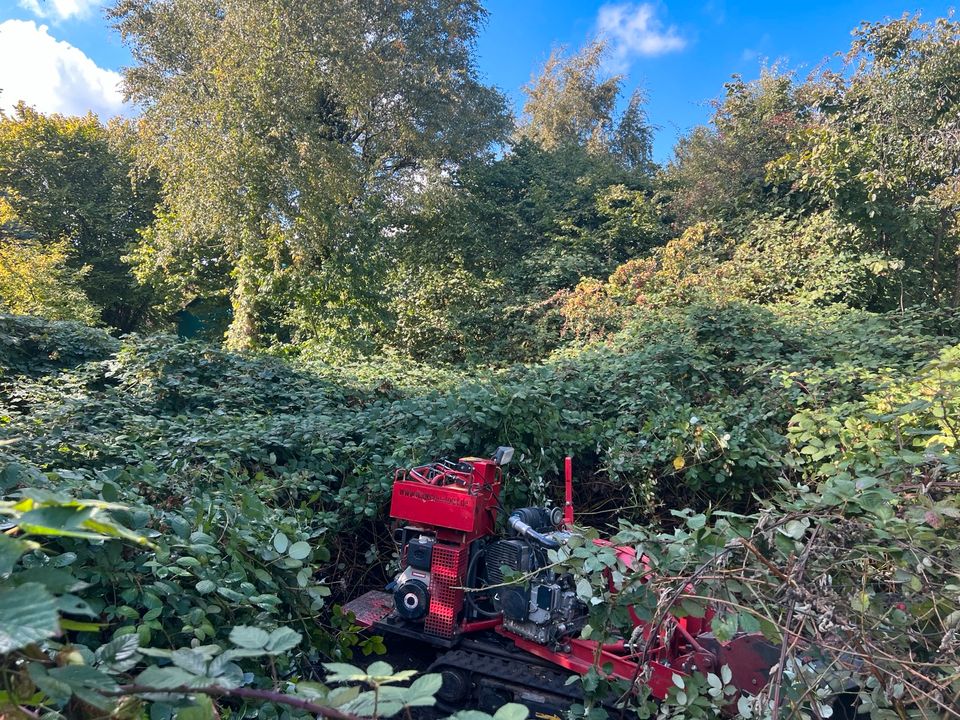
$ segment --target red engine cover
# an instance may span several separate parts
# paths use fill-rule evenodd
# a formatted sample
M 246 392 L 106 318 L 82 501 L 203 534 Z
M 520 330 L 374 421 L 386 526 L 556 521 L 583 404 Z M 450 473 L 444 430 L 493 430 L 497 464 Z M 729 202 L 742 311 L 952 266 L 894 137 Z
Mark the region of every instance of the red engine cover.
M 410 522 L 419 526 L 440 528 L 464 532 L 470 539 L 493 533 L 500 482 L 499 468 L 492 461 L 466 457 L 460 462 L 470 464 L 471 472 L 452 470 L 425 472 L 423 468 L 416 468 L 398 476 L 393 484 L 390 515 L 394 518 Z

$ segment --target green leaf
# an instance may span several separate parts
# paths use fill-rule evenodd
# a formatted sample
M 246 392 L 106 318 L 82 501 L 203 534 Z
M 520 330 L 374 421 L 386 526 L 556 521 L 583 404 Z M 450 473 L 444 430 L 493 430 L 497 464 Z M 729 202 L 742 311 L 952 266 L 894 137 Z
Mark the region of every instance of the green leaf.
M 109 481 L 105 481 L 102 486 L 101 491 L 101 495 L 106 502 L 117 502 L 120 497 L 120 492 L 117 485 Z
M 705 618 L 706 610 L 704 603 L 699 600 L 691 598 L 682 598 L 679 603 L 684 613 L 689 616 L 697 618 Z
M 12 538 L 0 532 L 0 576 L 8 576 L 13 570 L 14 566 L 22 555 L 29 550 L 40 546 L 36 543 Z
M 73 689 L 69 684 L 59 680 L 50 676 L 45 668 L 39 663 L 33 662 L 28 665 L 28 674 L 31 680 L 36 684 L 37 688 L 45 694 L 55 703 L 59 705 L 64 705 L 69 700 L 73 693 Z
M 216 590 L 217 586 L 214 582 L 208 579 L 206 579 L 198 582 L 195 587 L 196 591 L 201 594 L 208 594 Z
M 27 583 L 17 587 L 0 589 L 0 654 L 5 654 L 33 643 L 54 636 L 59 632 L 58 617 L 55 598 L 40 583 Z
M 296 578 L 298 586 L 302 588 L 306 587 L 309 583 L 312 572 L 309 567 L 303 567 L 297 574 Z
M 68 593 L 57 597 L 57 607 L 60 612 L 75 615 L 82 615 L 88 617 L 96 617 L 98 613 L 95 613 L 87 602 L 78 596 Z
M 59 622 L 61 629 L 82 632 L 97 632 L 106 625 L 102 623 L 84 622 L 76 621 L 66 618 L 60 618 Z
M 246 600 L 245 596 L 229 588 L 220 586 L 216 590 L 217 594 L 232 602 L 240 603 Z
M 589 600 L 593 595 L 593 589 L 589 581 L 585 578 L 579 578 L 576 583 L 576 592 L 578 597 L 583 600 Z
M 72 552 L 66 552 L 51 558 L 50 563 L 55 568 L 66 567 L 74 563 L 77 559 L 77 554 Z
M 300 643 L 302 638 L 301 634 L 287 627 L 282 627 L 271 632 L 265 646 L 266 651 L 270 654 L 279 654 L 291 650 Z
M 40 583 L 52 593 L 66 593 L 83 588 L 84 584 L 79 582 L 73 574 L 69 571 L 48 566 L 39 566 L 30 568 L 15 575 L 12 580 L 19 584 L 30 582 Z
M 289 546 L 289 538 L 282 532 L 277 531 L 273 538 L 273 546 L 276 551 L 281 554 L 285 553 Z
M 711 628 L 716 638 L 721 642 L 726 642 L 732 639 L 738 628 L 738 623 L 736 614 L 725 613 L 714 617 L 711 621 Z
M 181 648 L 171 652 L 171 660 L 175 666 L 195 675 L 200 676 L 205 675 L 207 668 L 207 661 L 205 655 L 194 649 Z
M 139 644 L 139 637 L 135 634 L 131 634 L 118 637 L 96 649 L 95 656 L 97 663 L 115 664 L 138 656 Z
M 492 720 L 492 716 L 481 711 L 473 710 L 462 710 L 455 713 L 448 718 L 448 720 Z
M 168 689 L 191 685 L 196 680 L 196 676 L 176 666 L 159 668 L 155 666 L 150 666 L 136 677 L 136 684 L 159 689 Z
M 192 704 L 186 707 L 178 708 L 176 712 L 176 720 L 213 720 L 218 716 L 215 712 L 215 707 L 212 699 L 206 695 L 194 695 L 192 698 Z
M 270 639 L 270 633 L 260 628 L 248 626 L 235 626 L 230 633 L 229 638 L 232 643 L 243 648 L 259 650 L 265 648 Z
M 778 529 L 782 534 L 797 540 L 802 539 L 810 525 L 810 522 L 808 518 L 804 518 L 801 520 L 790 520 L 783 526 Z
M 422 676 L 416 679 L 409 687 L 407 693 L 407 698 L 416 697 L 426 697 L 433 698 L 440 689 L 442 682 L 442 676 L 438 673 L 430 673 Z
M 371 676 L 384 677 L 391 676 L 394 672 L 394 668 L 388 663 L 381 661 L 377 661 L 370 665 L 367 670 L 367 674 Z
M 375 708 L 379 717 L 389 717 L 403 710 L 404 704 L 402 695 L 398 696 L 398 692 L 403 692 L 403 688 L 382 687 L 376 696 L 372 690 L 364 692 L 342 707 L 344 711 L 354 715 L 365 716 L 372 716 Z
M 781 634 L 779 627 L 772 621 L 766 618 L 762 618 L 759 622 L 761 632 L 766 639 L 772 643 L 777 644 L 784 640 Z M 728 679 L 725 683 L 729 683 Z
M 335 707 L 339 707 L 355 699 L 359 694 L 361 690 L 360 686 L 345 686 L 336 688 L 330 691 L 326 697 L 325 704 Z M 298 694 L 301 690 L 301 686 L 305 684 L 300 682 L 297 686 Z
M 526 706 L 516 703 L 507 703 L 498 709 L 493 716 L 494 720 L 525 720 L 529 715 L 529 711 Z
M 326 678 L 327 683 L 336 683 L 362 680 L 367 677 L 367 673 L 363 670 L 355 666 L 345 663 L 324 663 L 323 666 L 329 674 Z
M 754 614 L 746 612 L 741 612 L 737 614 L 738 623 L 741 631 L 745 633 L 753 633 L 761 631 L 761 624 L 758 618 Z
M 288 555 L 295 560 L 303 560 L 308 557 L 311 551 L 311 546 L 306 541 L 298 541 L 289 546 Z
M 231 661 L 231 656 L 228 652 L 213 659 L 210 663 L 207 672 L 208 676 L 216 679 L 215 684 L 221 687 L 232 688 L 238 687 L 242 685 L 244 681 L 244 674 L 242 669 L 236 663 Z
M 26 532 L 34 532 L 38 534 L 57 534 L 66 531 L 80 528 L 84 522 L 92 516 L 94 508 L 69 506 L 52 506 L 50 507 L 42 507 L 26 512 L 19 517 L 18 525 Z
M 326 702 L 332 706 L 337 707 L 329 699 L 331 691 L 322 683 L 311 681 L 302 681 L 295 684 L 295 693 L 300 696 L 308 700 L 321 703 Z
M 84 665 L 68 665 L 66 666 L 52 669 L 47 672 L 51 678 L 70 686 L 72 693 L 84 702 L 102 710 L 111 710 L 115 701 L 105 696 L 100 692 L 116 692 L 119 688 L 116 682 L 107 675 L 94 668 Z

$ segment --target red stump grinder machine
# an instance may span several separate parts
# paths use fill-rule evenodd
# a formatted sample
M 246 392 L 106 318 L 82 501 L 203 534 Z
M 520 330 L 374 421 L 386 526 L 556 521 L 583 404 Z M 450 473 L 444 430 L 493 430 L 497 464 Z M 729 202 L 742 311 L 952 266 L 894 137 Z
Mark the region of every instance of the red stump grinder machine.
M 546 551 L 561 548 L 573 532 L 571 458 L 566 459 L 566 502 L 564 508 L 526 507 L 513 510 L 506 519 L 504 533 L 496 529 L 503 466 L 512 458 L 513 448 L 501 447 L 492 459 L 462 458 L 457 463 L 440 461 L 395 473 L 390 514 L 398 522 L 395 535 L 401 549 L 401 571 L 384 591 L 372 591 L 346 604 L 343 610 L 355 613 L 357 624 L 372 631 L 437 648 L 438 654 L 428 670 L 443 675 L 437 703 L 444 709 L 477 708 L 491 713 L 508 701 L 527 705 L 533 717 L 551 720 L 582 698 L 580 683 L 570 682 L 571 675 L 583 675 L 593 667 L 604 677 L 645 685 L 654 698 L 665 699 L 676 675 L 715 672 L 728 665 L 737 692 L 752 695 L 763 689 L 780 652 L 759 634 L 743 633 L 721 643 L 711 633 L 710 616 L 673 618 L 653 628 L 630 611 L 636 629 L 629 638 L 605 643 L 580 638 L 589 611 L 577 594 L 573 576 L 550 568 Z M 645 572 L 642 558 L 636 558 L 633 548 L 616 547 L 618 558 L 638 572 Z

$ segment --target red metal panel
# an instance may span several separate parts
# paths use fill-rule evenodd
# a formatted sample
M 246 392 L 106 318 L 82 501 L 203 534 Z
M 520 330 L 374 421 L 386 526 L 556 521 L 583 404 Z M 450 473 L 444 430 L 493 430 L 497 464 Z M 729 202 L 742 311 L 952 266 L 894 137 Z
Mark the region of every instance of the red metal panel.
M 431 566 L 430 603 L 429 611 L 424 622 L 424 629 L 426 633 L 446 638 L 453 637 L 457 628 L 459 615 L 463 608 L 464 590 L 453 589 L 463 586 L 466 573 L 469 547 L 465 546 L 453 546 L 437 543 L 433 549 Z
M 637 666 L 636 657 L 620 655 L 597 647 L 599 643 L 577 639 L 569 639 L 569 652 L 555 652 L 544 646 L 506 631 L 502 627 L 497 629 L 498 633 L 511 639 L 519 648 L 577 673 L 584 674 L 592 667 L 596 667 L 601 674 L 605 674 L 603 668 L 610 666 L 612 670 L 611 676 L 630 681 L 635 677 Z M 652 660 L 647 660 L 645 673 L 642 669 L 638 678 L 648 686 L 653 696 L 659 699 L 665 698 L 672 684 L 672 676 L 675 674 L 685 678 L 688 674 Z
M 435 526 L 468 532 L 473 532 L 478 523 L 479 505 L 477 496 L 470 494 L 466 488 L 458 486 L 449 486 L 439 487 L 418 482 L 398 481 L 393 486 L 390 515 L 395 518 L 421 525 Z
M 351 612 L 355 614 L 357 624 L 362 627 L 368 628 L 384 618 L 394 610 L 394 601 L 392 595 L 381 591 L 373 590 L 343 605 L 343 612 Z
M 419 525 L 463 532 L 475 538 L 493 533 L 500 482 L 500 470 L 492 461 L 473 458 L 463 458 L 460 467 L 468 467 L 469 471 L 438 464 L 423 466 L 399 472 L 393 485 L 390 513 L 392 517 Z

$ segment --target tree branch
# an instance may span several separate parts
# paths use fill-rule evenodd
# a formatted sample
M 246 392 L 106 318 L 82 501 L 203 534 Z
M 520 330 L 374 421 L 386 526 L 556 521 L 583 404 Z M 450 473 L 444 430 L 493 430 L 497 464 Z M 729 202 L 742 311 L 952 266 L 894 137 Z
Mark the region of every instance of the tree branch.
M 213 697 L 236 697 L 253 699 L 279 703 L 334 720 L 359 720 L 358 716 L 353 715 L 331 707 L 314 703 L 304 699 L 270 690 L 263 690 L 252 688 L 197 687 L 181 686 L 170 688 L 159 688 L 141 685 L 132 684 L 120 686 L 119 691 L 112 693 L 101 693 L 105 695 L 155 694 L 165 694 L 186 695 L 201 694 Z

